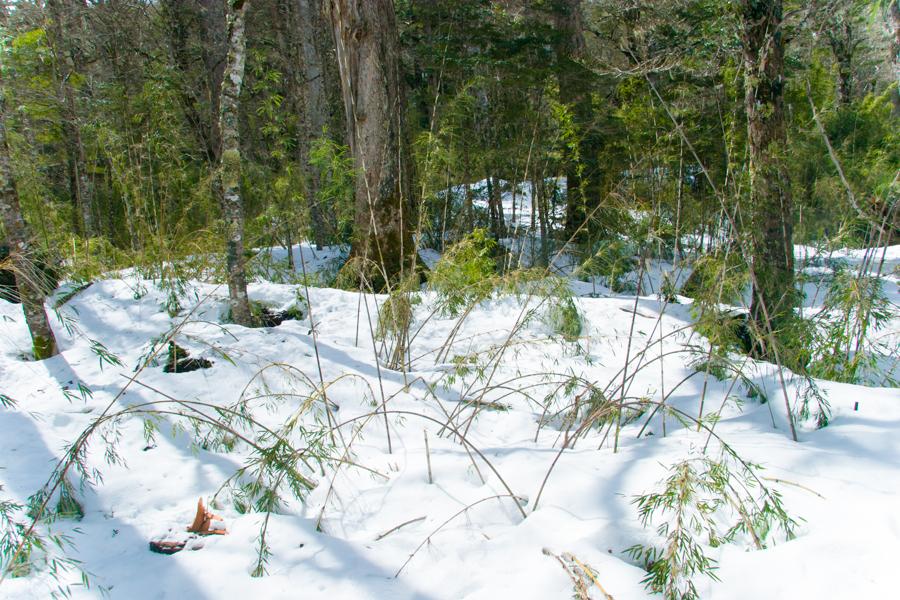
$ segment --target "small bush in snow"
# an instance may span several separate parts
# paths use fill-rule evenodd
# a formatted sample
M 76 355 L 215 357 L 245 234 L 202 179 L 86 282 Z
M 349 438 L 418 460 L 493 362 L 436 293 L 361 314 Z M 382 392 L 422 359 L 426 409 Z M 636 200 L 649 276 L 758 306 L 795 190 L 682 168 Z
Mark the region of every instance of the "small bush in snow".
M 720 461 L 703 456 L 686 459 L 674 464 L 660 490 L 636 497 L 633 502 L 637 506 L 640 519 L 645 528 L 655 521 L 662 521 L 655 531 L 662 539 L 660 544 L 637 544 L 627 549 L 626 553 L 644 565 L 648 573 L 643 581 L 649 590 L 663 595 L 666 600 L 695 600 L 700 597 L 694 582 L 694 577 L 703 576 L 716 580 L 716 561 L 708 555 L 707 550 L 744 538 L 759 550 L 764 549 L 771 534 L 779 528 L 787 540 L 793 537 L 794 520 L 785 511 L 778 493 L 765 486 L 757 473 L 760 467 L 740 460 L 733 454 L 726 453 Z
M 465 307 L 489 297 L 494 289 L 495 263 L 493 257 L 496 247 L 496 243 L 485 229 L 475 229 L 473 232 L 447 250 L 430 275 L 429 282 L 430 288 L 437 292 L 443 303 L 443 311 L 449 316 L 457 316 Z
M 604 279 L 606 286 L 615 292 L 623 292 L 632 290 L 633 282 L 627 281 L 627 275 L 636 269 L 638 264 L 634 254 L 634 248 L 628 242 L 620 240 L 604 241 L 591 256 L 580 265 L 576 271 L 576 276 L 587 281 L 590 277 L 600 277 Z

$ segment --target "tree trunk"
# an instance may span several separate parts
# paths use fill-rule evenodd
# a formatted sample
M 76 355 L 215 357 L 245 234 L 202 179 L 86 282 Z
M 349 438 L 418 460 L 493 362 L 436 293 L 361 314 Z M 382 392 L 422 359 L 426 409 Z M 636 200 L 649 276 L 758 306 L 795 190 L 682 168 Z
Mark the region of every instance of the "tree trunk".
M 490 175 L 486 178 L 487 186 L 490 231 L 495 240 L 499 240 L 505 236 L 505 227 L 502 202 L 502 191 L 500 187 L 500 179 Z
M 894 108 L 893 112 L 894 116 L 900 116 L 900 0 L 890 0 L 889 15 L 890 25 L 892 32 L 891 42 L 890 46 L 891 50 L 891 65 L 893 69 L 895 86 L 892 99 Z
M 828 39 L 837 67 L 837 74 L 838 102 L 841 107 L 848 107 L 852 99 L 853 58 L 857 44 L 853 34 L 852 14 L 848 11 L 843 11 L 838 17 L 832 20 L 831 25 L 826 32 Z
M 78 27 L 69 0 L 46 0 L 52 21 L 51 37 L 55 58 L 62 112 L 63 138 L 68 164 L 70 193 L 76 209 L 76 231 L 80 231 L 84 237 L 89 238 L 96 235 L 92 212 L 93 196 L 92 182 L 86 167 L 86 157 L 78 117 L 78 104 L 76 98 L 75 80 L 80 76 L 79 63 L 80 51 L 76 40 Z
M 533 201 L 537 201 L 540 236 L 541 237 L 540 254 L 541 266 L 545 267 L 549 266 L 549 219 L 548 200 L 545 187 L 545 182 L 542 174 L 538 173 L 532 183 L 533 193 Z
M 560 102 L 568 106 L 571 113 L 574 138 L 565 148 L 565 156 L 567 188 L 567 205 L 565 226 L 566 236 L 571 236 L 581 228 L 582 238 L 587 229 L 582 227 L 599 204 L 601 195 L 599 153 L 602 141 L 596 131 L 591 89 L 591 74 L 580 62 L 586 55 L 581 8 L 581 0 L 558 0 L 554 11 L 555 25 L 559 37 L 555 48 L 557 64 L 556 71 L 558 81 Z
M 320 183 L 318 170 L 310 164 L 311 147 L 314 141 L 321 137 L 327 121 L 327 95 L 325 83 L 325 72 L 324 49 L 321 43 L 327 30 L 322 17 L 320 3 L 316 0 L 296 0 L 297 25 L 296 30 L 299 36 L 302 67 L 302 74 L 304 78 L 302 110 L 303 133 L 298 148 L 300 165 L 303 170 L 306 187 L 306 193 L 315 244 L 320 250 L 328 238 L 329 229 L 319 197 Z
M 46 277 L 38 267 L 30 247 L 31 235 L 21 213 L 17 189 L 13 177 L 9 147 L 7 142 L 4 101 L 0 97 L 0 215 L 10 248 L 10 257 L 12 261 L 16 284 L 27 324 L 32 340 L 33 353 L 36 360 L 46 359 L 58 353 L 56 342 L 44 308 L 44 299 L 48 289 Z
M 776 332 L 781 324 L 791 315 L 796 301 L 792 231 L 792 203 L 790 185 L 784 162 L 786 147 L 786 133 L 783 96 L 784 88 L 784 46 L 782 28 L 782 0 L 743 0 L 743 50 L 745 66 L 745 106 L 747 114 L 750 163 L 750 182 L 752 261 L 754 279 L 751 316 L 763 333 Z
M 232 322 L 249 327 L 252 323 L 247 289 L 244 254 L 244 210 L 240 186 L 241 182 L 242 162 L 238 122 L 240 96 L 244 74 L 246 41 L 244 33 L 245 13 L 249 5 L 249 0 L 229 0 L 228 11 L 229 25 L 228 50 L 220 97 L 219 127 L 222 141 L 216 186 L 220 199 L 226 224 L 226 251 L 227 273 Z
M 330 0 L 330 14 L 335 40 L 350 147 L 357 171 L 355 189 L 355 228 L 351 255 L 366 264 L 376 266 L 378 274 L 372 276 L 373 284 L 381 288 L 414 263 L 410 207 L 411 182 L 408 147 L 404 139 L 405 104 L 401 87 L 399 45 L 395 14 L 391 0 Z

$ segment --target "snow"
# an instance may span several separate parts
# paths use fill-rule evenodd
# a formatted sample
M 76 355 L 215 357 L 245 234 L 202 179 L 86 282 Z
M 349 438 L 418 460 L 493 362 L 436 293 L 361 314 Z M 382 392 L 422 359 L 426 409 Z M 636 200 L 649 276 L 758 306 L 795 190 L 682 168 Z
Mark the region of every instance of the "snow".
M 166 291 L 128 274 L 92 284 L 60 309 L 76 324 L 69 330 L 53 322 L 63 353 L 43 362 L 28 361 L 29 340 L 19 306 L 0 301 L 0 390 L 18 405 L 0 409 L 0 500 L 24 501 L 45 483 L 65 447 L 101 415 L 169 397 L 225 407 L 245 398 L 259 422 L 275 429 L 296 416 L 311 432 L 327 421 L 326 405 L 309 396 L 324 380 L 331 418 L 345 424 L 332 454 L 350 462 L 303 471 L 317 485 L 304 501 L 288 500 L 265 524 L 270 551 L 266 576 L 252 578 L 265 513 L 239 513 L 224 491 L 213 511 L 223 517 L 229 534 L 202 538 L 201 547 L 166 556 L 150 553 L 147 542 L 169 532 L 178 535 L 192 521 L 198 498 L 209 500 L 253 455 L 246 443 L 232 449 L 206 449 L 170 415 L 162 417 L 155 441 L 145 440 L 142 418 L 127 415 L 118 422 L 117 449 L 122 461 L 108 464 L 99 432 L 90 443 L 87 466 L 101 470 L 104 479 L 79 491 L 86 515 L 80 521 L 58 520 L 46 527 L 70 535 L 93 587 L 72 587 L 73 598 L 100 598 L 100 585 L 114 598 L 419 598 L 571 598 L 572 584 L 556 560 L 541 551 L 569 552 L 594 569 L 604 588 L 618 600 L 650 597 L 640 582 L 646 573 L 623 552 L 633 544 L 655 540 L 653 529 L 642 528 L 632 498 L 655 488 L 671 464 L 702 449 L 708 436 L 668 418 L 665 437 L 660 413 L 646 427 L 654 435 L 637 437 L 647 416 L 623 427 L 618 448 L 596 427 L 558 458 L 562 419 L 545 418 L 543 402 L 552 397 L 551 414 L 573 400 L 559 388 L 573 376 L 615 389 L 627 357 L 649 348 L 626 392 L 629 398 L 668 396 L 669 405 L 696 416 L 703 395 L 706 415 L 724 405 L 715 431 L 745 459 L 764 466 L 763 476 L 790 483 L 771 483 L 799 524 L 795 540 L 776 535 L 765 550 L 756 550 L 746 539 L 707 550 L 719 563 L 719 582 L 697 577 L 699 597 L 711 599 L 892 597 L 891 564 L 900 545 L 900 392 L 822 381 L 834 414 L 828 427 L 816 430 L 813 418 L 800 423 L 800 442 L 791 441 L 777 370 L 764 362 L 750 366 L 750 379 L 767 393 L 768 403 L 747 397 L 744 383 L 731 390 L 743 403 L 724 402 L 732 382 L 691 376 L 689 345 L 705 346 L 692 329 L 689 305 L 664 305 L 652 292 L 640 297 L 597 292 L 597 283 L 571 282 L 586 327 L 577 343 L 554 336 L 539 300 L 522 295 L 498 297 L 479 304 L 462 322 L 434 311 L 436 294 L 425 291 L 415 313 L 408 371 L 391 370 L 372 335 L 384 297 L 310 286 L 311 317 L 262 330 L 221 323 L 227 288 L 193 281 L 175 318 L 165 312 Z M 165 375 L 160 364 L 138 368 L 159 339 L 174 330 L 177 344 L 214 362 L 211 369 Z M 56 585 L 46 567 L 0 583 L 1 598 L 46 598 Z M 250 286 L 250 298 L 284 308 L 306 294 L 305 286 L 260 280 Z M 301 253 L 311 274 L 331 267 L 340 250 L 315 251 L 307 245 L 293 248 L 298 270 Z M 899 246 L 888 249 L 884 282 L 896 308 Z M 101 341 L 123 364 L 103 363 L 92 349 L 92 340 Z M 787 394 L 796 411 L 803 382 L 787 374 Z M 440 430 L 451 414 L 470 446 Z M 494 403 L 508 410 L 473 409 L 471 400 Z M 63 583 L 76 583 L 78 575 L 63 575 Z M 79 381 L 93 394 L 78 396 Z M 382 405 L 388 410 L 389 446 Z M 553 465 L 537 506 L 541 483 Z M 858 261 L 856 252 L 834 253 Z M 276 248 L 273 263 L 287 255 Z M 897 336 L 898 318 L 888 328 Z
M 533 186 L 527 182 L 519 182 L 515 183 L 499 178 L 496 182 L 500 189 L 500 198 L 505 223 L 510 229 L 525 230 L 531 228 L 533 213 L 536 209 L 533 202 Z M 487 212 L 489 206 L 488 181 L 484 179 L 470 185 L 469 191 L 473 199 L 473 205 Z M 565 194 L 566 188 L 565 177 L 544 179 L 546 194 L 550 196 L 559 196 Z M 565 208 L 558 201 L 550 204 L 552 211 L 551 218 L 557 221 L 564 219 L 565 215 Z M 465 187 L 460 184 L 451 188 L 453 196 L 457 198 L 465 198 Z

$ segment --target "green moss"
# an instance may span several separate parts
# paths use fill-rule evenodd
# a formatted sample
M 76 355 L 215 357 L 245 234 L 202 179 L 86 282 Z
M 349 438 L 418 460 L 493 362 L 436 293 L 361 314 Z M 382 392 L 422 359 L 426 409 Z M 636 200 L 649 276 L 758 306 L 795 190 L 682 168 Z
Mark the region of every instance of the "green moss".
M 55 344 L 53 339 L 36 334 L 32 334 L 33 348 L 33 353 L 36 360 L 43 360 L 51 357 L 55 355 Z
M 234 148 L 223 151 L 221 162 L 221 172 L 223 189 L 236 188 L 239 184 L 242 162 L 240 152 Z

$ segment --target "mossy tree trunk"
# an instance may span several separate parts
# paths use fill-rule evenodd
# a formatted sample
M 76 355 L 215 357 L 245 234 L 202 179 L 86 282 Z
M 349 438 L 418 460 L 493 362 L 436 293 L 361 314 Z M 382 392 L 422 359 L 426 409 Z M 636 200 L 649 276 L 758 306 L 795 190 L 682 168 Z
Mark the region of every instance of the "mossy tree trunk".
M 745 107 L 747 115 L 750 168 L 750 232 L 752 248 L 753 288 L 751 316 L 762 334 L 777 333 L 785 321 L 792 316 L 797 297 L 794 287 L 794 264 L 792 230 L 792 202 L 789 178 L 785 167 L 786 135 L 784 104 L 784 49 L 781 0 L 742 0 L 743 30 L 742 34 L 745 75 Z
M 221 135 L 221 150 L 215 185 L 222 208 L 226 226 L 226 256 L 227 276 L 232 322 L 247 326 L 253 325 L 247 290 L 244 251 L 244 232 L 245 216 L 241 192 L 242 162 L 238 121 L 240 95 L 244 76 L 246 44 L 245 35 L 245 14 L 250 2 L 246 0 L 228 0 L 228 50 L 220 97 L 219 128 Z
M 404 140 L 405 108 L 400 71 L 399 42 L 393 3 L 389 0 L 330 0 L 330 16 L 335 39 L 349 143 L 356 167 L 354 236 L 351 255 L 378 269 L 365 268 L 375 287 L 383 287 L 412 266 L 414 249 L 411 232 L 410 195 L 412 190 L 408 144 Z
M 31 235 L 21 212 L 17 189 L 13 175 L 9 148 L 7 140 L 4 99 L 0 95 L 0 215 L 10 248 L 10 255 L 16 282 L 26 321 L 32 340 L 33 353 L 36 360 L 42 360 L 58 354 L 56 341 L 44 308 L 44 298 L 48 291 L 45 274 L 39 269 L 31 250 Z
M 853 67 L 854 57 L 861 40 L 855 35 L 854 16 L 850 9 L 838 13 L 831 21 L 825 32 L 837 67 L 837 81 L 838 103 L 843 108 L 849 107 L 852 100 L 853 90 Z

